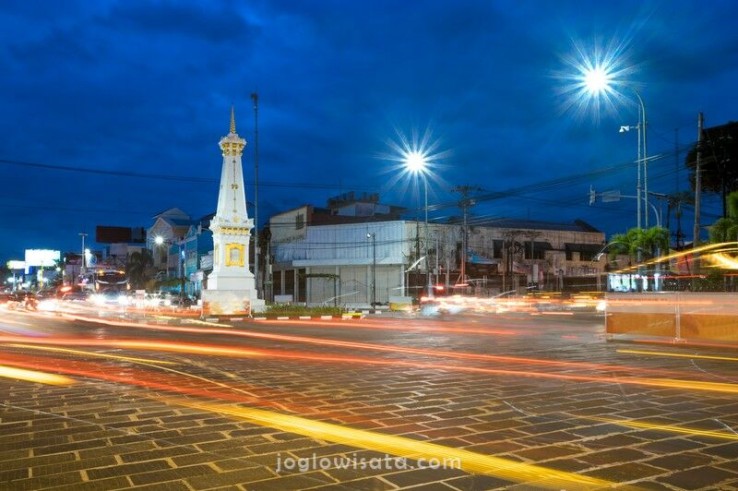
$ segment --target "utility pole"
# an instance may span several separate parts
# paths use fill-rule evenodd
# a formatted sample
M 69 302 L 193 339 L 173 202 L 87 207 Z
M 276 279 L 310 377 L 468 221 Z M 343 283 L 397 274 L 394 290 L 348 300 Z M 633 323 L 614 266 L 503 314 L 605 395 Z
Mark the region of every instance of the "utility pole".
M 457 192 L 461 194 L 462 198 L 459 202 L 463 215 L 462 238 L 462 247 L 461 256 L 460 275 L 457 283 L 466 285 L 466 257 L 468 245 L 467 242 L 468 238 L 467 233 L 467 225 L 468 209 L 472 206 L 476 204 L 473 199 L 469 198 L 469 194 L 473 191 L 479 192 L 483 189 L 475 186 L 463 185 L 452 188 L 452 192 Z
M 698 128 L 697 147 L 695 171 L 695 193 L 694 216 L 693 243 L 692 248 L 695 249 L 699 244 L 700 226 L 701 202 L 701 181 L 702 183 L 701 172 L 702 144 L 704 119 L 703 112 L 698 112 Z M 692 274 L 698 274 L 701 268 L 699 257 L 693 255 L 693 269 Z
M 703 114 L 701 111 L 698 115 L 698 126 L 697 147 L 695 173 L 695 194 L 694 213 L 693 248 L 697 247 L 699 243 L 700 228 L 701 198 L 701 163 L 702 143 L 703 127 L 704 121 Z
M 255 92 L 250 95 L 253 102 L 254 114 L 254 170 L 255 174 L 254 187 L 254 273 L 255 285 L 258 297 L 261 290 L 259 280 L 259 245 L 258 222 L 258 164 L 259 160 L 258 143 L 258 94 Z

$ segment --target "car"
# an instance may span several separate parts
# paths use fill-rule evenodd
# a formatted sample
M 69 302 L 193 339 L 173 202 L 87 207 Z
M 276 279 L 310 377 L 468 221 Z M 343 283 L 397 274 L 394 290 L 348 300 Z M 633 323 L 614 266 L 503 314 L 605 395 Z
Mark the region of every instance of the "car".
M 25 299 L 26 295 L 25 292 L 20 292 L 4 291 L 0 293 L 0 306 L 4 306 L 10 308 L 14 308 L 19 305 L 25 305 Z
M 90 292 L 82 290 L 72 291 L 66 292 L 61 295 L 60 300 L 67 302 L 83 302 L 88 300 L 90 296 Z
M 117 306 L 124 306 L 129 303 L 129 299 L 126 295 L 125 292 L 121 292 L 113 290 L 110 290 L 98 293 L 91 296 L 90 299 L 92 302 L 98 305 Z
M 174 307 L 187 308 L 193 305 L 193 301 L 190 297 L 186 296 L 172 296 L 170 299 L 170 305 Z

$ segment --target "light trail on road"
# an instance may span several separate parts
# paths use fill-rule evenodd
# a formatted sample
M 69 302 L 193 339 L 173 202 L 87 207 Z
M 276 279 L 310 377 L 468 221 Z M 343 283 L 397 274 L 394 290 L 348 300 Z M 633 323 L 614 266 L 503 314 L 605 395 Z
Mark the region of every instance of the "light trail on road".
M 617 353 L 633 354 L 666 357 L 671 357 L 693 359 L 695 359 L 729 361 L 738 362 L 738 357 L 733 357 L 710 355 L 702 355 L 687 353 L 682 353 L 662 352 L 643 350 L 619 349 Z
M 163 351 L 211 356 L 270 359 L 288 359 L 306 361 L 357 364 L 381 366 L 393 366 L 483 374 L 582 382 L 593 382 L 609 384 L 624 384 L 657 387 L 678 388 L 690 390 L 707 391 L 738 394 L 738 385 L 735 384 L 663 378 L 627 377 L 607 373 L 602 375 L 579 375 L 567 373 L 556 373 L 458 365 L 450 365 L 445 363 L 379 359 L 339 354 L 327 355 L 294 351 L 250 348 L 246 349 L 228 346 L 175 342 L 153 342 L 134 340 L 92 340 L 84 338 L 70 339 L 38 340 L 44 344 L 102 346 L 109 347 L 155 351 Z M 51 371 L 60 367 L 52 365 Z M 8 341 L 0 337 L 0 342 Z M 31 368 L 39 368 L 36 363 Z
M 152 359 L 145 359 L 105 353 L 101 353 L 90 351 L 77 350 L 66 348 L 60 348 L 56 347 L 27 344 L 22 344 L 8 344 L 8 346 L 17 348 L 41 350 L 50 352 L 54 352 L 103 358 L 121 361 L 126 361 L 143 364 L 172 365 L 177 363 L 164 360 Z
M 548 489 L 587 490 L 612 487 L 613 483 L 599 479 L 512 460 L 486 455 L 471 451 L 413 439 L 312 420 L 300 417 L 261 410 L 175 399 L 159 399 L 161 402 L 238 418 L 251 423 L 330 442 L 343 444 L 358 448 L 367 449 L 416 460 L 422 458 L 427 460 L 436 459 L 441 462 L 457 458 L 461 469 L 467 472 L 493 476 L 516 482 L 534 485 L 537 489 Z
M 388 324 L 386 320 L 377 320 L 364 318 L 360 322 L 356 321 L 352 321 L 351 328 L 362 329 L 396 331 L 405 330 L 408 332 L 428 332 L 448 334 L 477 334 L 487 336 L 516 336 L 521 334 L 520 330 L 508 328 L 503 329 L 497 328 L 483 328 L 477 327 L 473 328 L 467 327 L 458 323 L 448 326 L 414 325 L 409 326 L 405 324 L 400 325 Z M 297 320 L 278 321 L 266 320 L 257 320 L 253 322 L 260 324 L 274 324 L 287 325 L 292 327 L 305 328 L 317 327 L 338 329 L 346 327 L 346 324 L 333 321 L 312 320 L 308 323 Z
M 0 365 L 0 377 L 40 383 L 51 385 L 60 385 L 58 386 L 69 385 L 75 383 L 73 379 L 55 374 L 51 373 L 6 366 Z
M 376 351 L 398 354 L 408 354 L 432 357 L 442 357 L 470 361 L 495 362 L 542 365 L 567 369 L 589 369 L 601 371 L 628 371 L 632 370 L 629 366 L 600 364 L 579 361 L 575 362 L 534 358 L 485 354 L 390 345 L 301 336 L 265 333 L 243 330 L 227 329 L 174 326 L 117 321 L 99 320 L 98 322 L 107 325 L 119 327 L 131 327 L 162 332 L 171 332 L 214 335 L 214 334 L 272 341 L 280 341 L 292 343 Z M 659 369 L 652 372 L 666 375 L 667 371 Z M 5 338 L 0 336 L 0 342 L 4 342 Z M 643 369 L 637 371 L 642 374 Z M 83 340 L 78 342 L 86 344 Z
M 694 428 L 660 424 L 641 421 L 594 417 L 585 416 L 586 419 L 630 428 L 652 430 L 681 434 L 692 436 L 708 437 L 723 440 L 738 441 L 738 433 L 731 429 L 731 433 L 725 431 L 709 430 Z

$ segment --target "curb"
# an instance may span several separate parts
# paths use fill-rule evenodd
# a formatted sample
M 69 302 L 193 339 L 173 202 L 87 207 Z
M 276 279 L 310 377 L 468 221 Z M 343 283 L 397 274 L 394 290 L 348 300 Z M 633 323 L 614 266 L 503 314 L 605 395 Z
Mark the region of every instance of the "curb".
M 286 320 L 318 321 L 333 320 L 356 320 L 364 318 L 367 314 L 364 312 L 356 312 L 339 315 L 330 315 L 308 316 L 303 315 L 287 316 L 278 316 L 256 315 L 249 317 L 218 317 L 212 316 L 203 318 L 202 320 L 208 322 L 221 322 L 219 321 L 234 322 L 263 321 Z

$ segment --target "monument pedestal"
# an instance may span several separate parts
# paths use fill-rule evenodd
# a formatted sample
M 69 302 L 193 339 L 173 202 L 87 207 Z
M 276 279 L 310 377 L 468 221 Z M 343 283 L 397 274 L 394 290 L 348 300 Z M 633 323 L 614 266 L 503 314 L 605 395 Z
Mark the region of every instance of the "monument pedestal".
M 264 300 L 256 298 L 256 292 L 252 290 L 204 290 L 202 293 L 202 312 L 203 316 L 248 316 L 254 313 L 263 312 L 266 308 Z
M 258 298 L 253 275 L 246 277 L 240 277 L 217 275 L 211 274 L 208 278 L 208 288 L 202 291 L 202 302 L 203 316 L 213 315 L 232 316 L 247 316 L 253 313 L 263 312 L 266 308 L 265 301 Z

